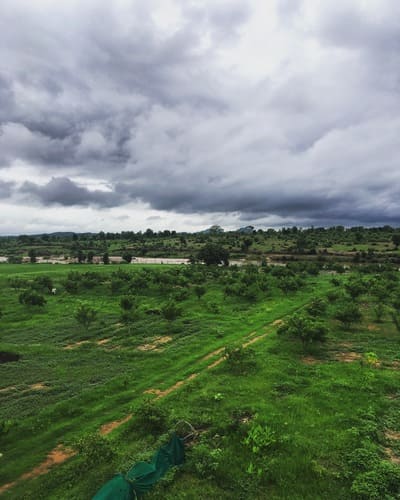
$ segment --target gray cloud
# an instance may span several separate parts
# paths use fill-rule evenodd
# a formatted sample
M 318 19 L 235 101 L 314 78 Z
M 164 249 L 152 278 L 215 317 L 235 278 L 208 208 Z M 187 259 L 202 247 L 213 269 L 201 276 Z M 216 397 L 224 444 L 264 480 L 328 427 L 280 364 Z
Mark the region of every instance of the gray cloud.
M 112 192 L 106 192 L 98 190 L 91 190 L 78 186 L 76 183 L 65 177 L 52 178 L 47 184 L 42 186 L 28 181 L 24 182 L 20 189 L 21 193 L 32 197 L 44 205 L 50 205 L 57 204 L 65 206 L 70 206 L 79 205 L 84 206 L 92 204 L 101 207 L 110 207 L 118 205 L 119 201 L 116 194 Z
M 162 1 L 80 2 L 54 2 L 42 8 L 27 0 L 3 0 L 0 5 L 0 26 L 3 42 L 0 52 L 0 169 L 11 169 L 21 163 L 37 170 L 41 180 L 31 178 L 19 186 L 0 183 L 0 198 L 15 193 L 42 205 L 118 207 L 138 200 L 157 210 L 186 214 L 228 213 L 250 222 L 274 217 L 314 223 L 400 223 L 399 180 L 400 86 L 399 7 L 395 0 L 383 0 L 379 3 L 336 1 L 292 0 L 276 1 L 276 32 L 264 41 L 263 23 L 256 23 L 266 4 L 260 0 L 211 2 L 171 1 L 179 16 L 171 21 Z M 96 178 L 114 189 L 107 192 L 88 188 Z M 277 59 L 275 67 L 264 69 L 264 59 Z M 260 30 L 253 39 L 251 31 Z

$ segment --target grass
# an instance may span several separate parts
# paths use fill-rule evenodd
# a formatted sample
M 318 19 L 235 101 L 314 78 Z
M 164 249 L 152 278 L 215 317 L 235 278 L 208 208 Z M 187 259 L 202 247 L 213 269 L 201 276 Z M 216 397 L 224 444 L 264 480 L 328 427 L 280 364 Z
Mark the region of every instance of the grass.
M 333 319 L 335 304 L 331 305 L 324 321 L 330 326 L 329 340 L 323 348 L 312 346 L 307 356 L 315 358 L 315 364 L 303 363 L 304 351 L 297 341 L 277 335 L 273 322 L 298 310 L 317 296 L 324 296 L 333 286 L 329 275 L 307 276 L 300 290 L 285 295 L 273 286 L 267 295 L 259 292 L 256 301 L 223 295 L 225 283 L 235 271 L 220 270 L 213 273 L 201 268 L 198 276 L 191 276 L 183 287 L 191 292 L 180 304 L 184 314 L 172 323 L 144 311 L 158 307 L 177 292 L 177 278 L 165 288 L 155 284 L 135 291 L 141 313 L 130 330 L 120 323 L 119 301 L 124 290 L 112 295 L 110 285 L 116 266 L 10 266 L 0 266 L 2 325 L 0 350 L 20 353 L 22 357 L 18 362 L 1 364 L 0 389 L 16 387 L 1 394 L 0 422 L 5 422 L 7 430 L 0 434 L 1 457 L 0 484 L 12 481 L 41 462 L 59 442 L 72 446 L 81 437 L 98 430 L 102 424 L 114 421 L 138 410 L 148 388 L 165 390 L 194 373 L 199 376 L 155 403 L 168 414 L 169 429 L 183 417 L 202 431 L 196 445 L 189 450 L 186 465 L 163 480 L 147 498 L 352 498 L 351 486 L 357 474 L 346 466 L 350 452 L 370 442 L 382 460 L 385 426 L 399 431 L 399 373 L 391 364 L 398 359 L 399 338 L 387 314 L 380 325 L 373 321 L 371 296 L 361 297 L 363 322 L 347 332 Z M 125 470 L 138 459 L 149 456 L 166 438 L 163 432 L 153 435 L 135 427 L 135 414 L 131 422 L 114 431 L 105 439 L 117 452 L 112 460 L 104 461 L 100 455 L 96 466 L 89 466 L 80 455 L 35 480 L 22 482 L 4 494 L 4 498 L 90 498 L 115 471 Z M 47 295 L 47 305 L 39 312 L 18 303 L 18 291 L 11 290 L 6 281 L 11 275 L 27 278 L 50 273 L 59 291 L 56 296 Z M 205 354 L 266 332 L 267 336 L 250 346 L 257 366 L 243 375 L 232 372 L 226 362 L 210 370 L 206 368 L 215 358 L 204 360 Z M 70 269 L 86 272 L 94 270 L 102 275 L 102 282 L 94 288 L 72 295 L 63 290 L 63 282 Z M 336 352 L 349 351 L 361 353 L 375 352 L 381 362 L 381 368 L 336 361 Z M 76 322 L 73 316 L 78 302 L 83 300 L 99 311 L 97 323 L 86 332 Z M 257 453 L 245 441 L 256 425 L 274 439 Z M 145 273 L 177 274 L 173 267 L 136 267 L 128 269 L 133 277 Z M 167 334 L 173 338 L 158 351 L 139 351 L 137 347 Z M 193 292 L 192 281 L 204 280 L 208 292 L 199 300 Z M 66 351 L 65 346 L 83 340 L 89 342 Z M 49 389 L 32 391 L 31 386 L 40 382 Z M 248 270 L 240 270 L 234 279 L 241 279 Z M 97 345 L 98 340 L 111 339 L 107 344 Z M 363 428 L 373 425 L 374 432 Z M 180 277 L 187 271 L 181 268 Z

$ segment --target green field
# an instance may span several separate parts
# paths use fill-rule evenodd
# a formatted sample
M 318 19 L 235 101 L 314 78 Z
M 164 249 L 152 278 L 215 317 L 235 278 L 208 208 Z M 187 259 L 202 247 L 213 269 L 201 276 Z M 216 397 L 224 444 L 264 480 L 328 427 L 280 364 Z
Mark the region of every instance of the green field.
M 20 355 L 20 360 L 0 363 L 0 485 L 10 484 L 42 463 L 50 451 L 61 443 L 79 453 L 47 473 L 23 479 L 3 492 L 4 498 L 89 499 L 115 472 L 127 470 L 136 460 L 149 459 L 181 419 L 188 420 L 199 434 L 188 450 L 185 466 L 168 474 L 146 498 L 189 499 L 223 498 L 252 499 L 400 498 L 399 440 L 400 422 L 400 335 L 390 315 L 396 315 L 400 285 L 398 273 L 376 268 L 354 275 L 319 272 L 315 265 L 295 264 L 288 268 L 246 266 L 242 268 L 194 266 L 116 266 L 23 264 L 0 266 L 0 352 Z M 317 315 L 318 324 L 329 330 L 326 342 L 302 343 L 280 327 L 280 320 L 289 324 L 292 315 L 305 317 L 316 298 L 323 298 L 328 308 Z M 348 325 L 336 319 L 338 309 L 347 303 L 356 303 L 362 318 Z M 74 318 L 82 303 L 98 312 L 95 320 L 87 329 Z M 21 304 L 18 296 L 31 288 L 46 298 L 45 306 Z M 123 297 L 131 297 L 134 304 L 132 317 L 123 319 L 120 303 Z M 101 427 L 129 416 L 133 418 L 106 435 L 100 436 Z M 167 318 L 167 305 L 178 307 L 176 318 Z M 209 367 L 225 354 L 216 350 L 232 347 L 221 364 Z M 39 279 L 44 276 L 51 279 L 49 290 Z M 53 286 L 58 289 L 55 296 L 48 292 Z M 382 314 L 375 312 L 381 302 Z

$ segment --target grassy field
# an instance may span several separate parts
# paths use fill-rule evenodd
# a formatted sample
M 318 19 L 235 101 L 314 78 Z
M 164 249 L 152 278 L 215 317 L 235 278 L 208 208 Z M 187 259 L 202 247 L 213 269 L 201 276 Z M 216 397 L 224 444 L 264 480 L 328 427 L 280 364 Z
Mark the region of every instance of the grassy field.
M 41 464 L 59 443 L 80 452 L 46 474 L 24 480 L 3 491 L 4 498 L 82 499 L 91 497 L 115 472 L 127 470 L 135 461 L 149 458 L 181 418 L 192 423 L 199 432 L 183 467 L 167 475 L 147 498 L 274 498 L 278 499 L 376 498 L 398 498 L 400 483 L 399 469 L 400 391 L 400 336 L 390 316 L 388 303 L 379 319 L 376 313 L 378 288 L 390 283 L 390 297 L 398 296 L 399 282 L 397 275 L 366 274 L 355 278 L 365 285 L 356 295 L 357 283 L 345 288 L 353 278 L 347 274 L 334 276 L 311 269 L 274 270 L 270 268 L 214 269 L 203 266 L 154 266 L 28 265 L 0 265 L 1 352 L 19 354 L 20 360 L 0 364 L 0 464 L 0 484 L 9 484 Z M 326 342 L 304 345 L 291 335 L 277 334 L 281 324 L 322 296 L 329 306 L 317 320 L 329 330 Z M 38 277 L 47 276 L 57 291 L 56 296 L 39 289 L 48 302 L 42 307 L 20 304 L 19 297 L 24 289 L 39 288 Z M 362 316 L 355 324 L 344 325 L 335 318 L 337 308 L 344 301 L 357 303 Z M 75 320 L 76 311 L 82 303 L 98 311 L 95 321 L 87 330 Z M 121 297 L 134 296 L 135 312 L 132 321 L 121 321 Z M 103 437 L 101 427 L 131 415 L 131 419 Z M 173 303 L 181 310 L 175 319 L 165 319 L 164 306 Z M 228 346 L 236 346 L 239 357 L 235 358 L 218 351 Z M 195 295 L 199 286 L 204 294 Z

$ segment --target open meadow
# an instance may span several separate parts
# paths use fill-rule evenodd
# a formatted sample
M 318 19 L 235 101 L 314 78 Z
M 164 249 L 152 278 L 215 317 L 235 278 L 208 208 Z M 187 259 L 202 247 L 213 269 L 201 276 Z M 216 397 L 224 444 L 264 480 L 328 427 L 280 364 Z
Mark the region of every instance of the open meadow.
M 197 435 L 187 448 L 185 465 L 171 471 L 145 497 L 151 499 L 248 499 L 398 498 L 400 487 L 400 286 L 399 273 L 388 266 L 373 265 L 339 273 L 323 269 L 321 264 L 295 262 L 285 266 L 218 267 L 199 265 L 182 266 L 5 264 L 0 266 L 0 495 L 12 499 L 88 499 L 117 472 L 126 470 L 137 461 L 149 459 L 182 419 L 193 424 Z

